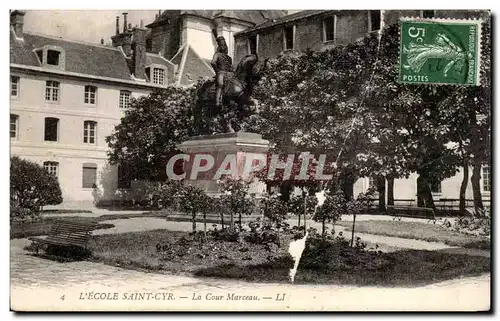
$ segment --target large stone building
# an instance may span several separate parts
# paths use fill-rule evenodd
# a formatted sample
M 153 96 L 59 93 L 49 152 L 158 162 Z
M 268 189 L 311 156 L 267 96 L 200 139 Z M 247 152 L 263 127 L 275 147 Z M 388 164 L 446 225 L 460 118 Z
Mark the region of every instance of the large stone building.
M 260 58 L 271 58 L 280 55 L 303 51 L 310 49 L 317 51 L 326 50 L 338 45 L 344 45 L 357 40 L 372 32 L 379 30 L 381 26 L 397 23 L 400 17 L 443 18 L 469 19 L 471 18 L 488 19 L 489 13 L 483 10 L 370 10 L 306 10 L 263 22 L 239 32 L 234 35 L 234 55 L 235 61 L 250 53 L 257 53 Z M 458 199 L 460 186 L 463 176 L 463 169 L 455 175 L 441 182 L 437 181 L 431 187 L 435 200 L 444 199 Z M 407 179 L 396 179 L 394 185 L 394 198 L 416 206 L 417 184 L 418 175 L 414 173 Z M 481 189 L 484 200 L 489 204 L 491 189 L 491 173 L 489 165 L 484 164 L 482 171 Z M 358 179 L 353 187 L 355 195 L 365 191 L 373 184 L 373 179 L 368 177 Z M 473 199 L 472 187 L 469 182 L 466 193 L 466 199 Z M 453 203 L 458 206 L 458 201 Z
M 378 10 L 325 10 L 303 11 L 288 15 L 282 10 L 168 10 L 159 13 L 154 21 L 143 28 L 142 23 L 134 28 L 127 23 L 125 14 L 122 29 L 117 16 L 116 33 L 112 37 L 112 46 L 86 43 L 23 32 L 24 11 L 13 10 L 11 14 L 10 34 L 11 108 L 10 124 L 11 154 L 38 162 L 58 177 L 63 191 L 64 206 L 87 206 L 96 200 L 94 185 L 104 192 L 100 199 L 113 199 L 118 186 L 118 170 L 107 162 L 105 137 L 109 135 L 122 116 L 130 98 L 148 94 L 154 89 L 172 85 L 190 85 L 200 78 L 213 77 L 214 73 L 210 63 L 216 48 L 215 37 L 224 35 L 235 65 L 246 54 L 257 53 L 261 59 L 308 49 L 323 50 L 354 41 L 380 29 L 382 25 L 396 23 L 400 16 L 472 18 L 484 17 L 485 12 L 428 10 L 382 11 Z M 457 198 L 462 176 L 461 172 L 455 176 L 433 186 L 436 198 Z M 394 188 L 396 199 L 416 199 L 416 174 L 407 179 L 396 180 Z M 481 185 L 485 200 L 490 198 L 491 180 L 489 166 L 484 166 Z M 370 178 L 362 178 L 355 183 L 355 194 L 365 190 L 372 182 Z M 472 198 L 472 191 L 469 183 L 467 198 Z
M 156 88 L 163 88 L 174 81 L 175 66 L 160 55 L 145 52 L 145 29 L 138 27 L 124 32 L 130 41 L 128 46 L 111 47 L 62 39 L 54 37 L 23 32 L 24 11 L 11 11 L 10 42 L 10 124 L 11 154 L 36 162 L 58 177 L 66 204 L 92 204 L 95 197 L 93 187 L 97 186 L 111 193 L 117 186 L 118 174 L 116 168 L 108 164 L 106 155 L 107 147 L 105 139 L 119 122 L 132 97 L 146 95 Z

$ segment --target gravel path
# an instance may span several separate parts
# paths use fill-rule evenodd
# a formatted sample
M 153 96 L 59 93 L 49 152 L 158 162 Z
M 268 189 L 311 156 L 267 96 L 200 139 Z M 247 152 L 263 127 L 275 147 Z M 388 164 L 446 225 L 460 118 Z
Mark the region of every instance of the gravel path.
M 15 310 L 48 311 L 66 311 L 79 310 L 94 311 L 117 310 L 121 311 L 228 310 L 271 310 L 310 311 L 323 310 L 346 311 L 407 311 L 414 310 L 437 311 L 469 311 L 488 310 L 490 306 L 490 274 L 459 279 L 416 288 L 390 288 L 325 285 L 262 284 L 223 280 L 201 279 L 186 276 L 155 274 L 109 266 L 89 261 L 61 263 L 32 256 L 22 249 L 30 242 L 26 239 L 11 240 L 11 307 Z M 173 222 L 157 218 L 146 217 L 114 220 L 103 222 L 114 224 L 114 228 L 94 231 L 94 235 L 161 229 L 180 231 L 191 231 L 191 222 Z M 383 236 L 357 233 L 364 241 L 403 248 L 423 249 L 489 256 L 489 252 L 470 249 L 454 248 L 441 243 L 435 243 Z M 244 296 L 254 296 L 259 300 L 228 300 L 231 293 Z M 136 293 L 149 293 L 149 300 L 141 300 Z M 276 301 L 277 296 L 284 295 L 283 301 Z M 87 299 L 91 291 L 94 299 Z M 308 222 L 308 226 L 315 226 L 313 222 Z M 344 228 L 336 226 L 336 232 Z M 211 300 L 218 296 L 221 300 Z
M 417 288 L 389 288 L 328 285 L 307 285 L 250 283 L 227 280 L 199 279 L 185 276 L 156 274 L 124 269 L 86 261 L 66 263 L 60 263 L 27 254 L 22 248 L 30 242 L 25 239 L 11 240 L 11 308 L 20 311 L 104 311 L 108 310 L 129 311 L 162 311 L 231 310 L 259 311 L 263 310 L 316 311 L 320 310 L 339 311 L 384 311 L 388 310 L 399 311 L 417 310 L 436 311 L 451 311 L 458 310 L 469 311 L 488 310 L 490 306 L 490 274 L 443 282 Z M 233 293 L 238 296 L 250 296 L 258 298 L 253 301 L 228 299 Z M 137 294 L 143 294 L 142 301 Z M 282 301 L 276 301 L 278 294 Z M 211 300 L 219 296 L 221 300 Z

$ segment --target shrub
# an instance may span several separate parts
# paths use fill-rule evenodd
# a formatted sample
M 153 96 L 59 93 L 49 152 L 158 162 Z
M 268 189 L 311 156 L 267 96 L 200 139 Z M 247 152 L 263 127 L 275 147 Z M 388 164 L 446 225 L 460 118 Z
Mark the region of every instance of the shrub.
M 447 220 L 445 220 L 444 225 L 453 230 L 462 233 L 471 235 L 484 236 L 489 236 L 491 233 L 491 217 L 489 216 L 479 218 L 471 217 L 460 217 L 456 219 L 454 223 L 451 223 Z
M 62 193 L 57 178 L 49 173 L 41 166 L 33 162 L 22 159 L 18 157 L 11 157 L 10 172 L 10 195 L 12 214 L 18 217 L 27 215 L 26 211 L 20 209 L 27 209 L 34 213 L 39 213 L 42 206 L 49 205 L 56 205 L 62 203 Z
M 287 214 L 287 204 L 280 200 L 279 194 L 265 194 L 261 201 L 261 209 L 264 216 L 267 219 L 275 226 L 277 234 L 276 236 L 277 240 L 277 245 L 280 246 L 280 236 L 279 232 L 282 227 Z M 271 226 L 267 226 L 263 225 L 263 230 L 271 230 L 272 228 Z
M 206 222 L 206 214 L 212 207 L 212 200 L 204 191 L 197 187 L 192 185 L 179 185 L 179 187 L 173 196 L 180 201 L 181 207 L 184 212 L 191 215 L 192 227 L 192 232 L 196 231 L 196 217 L 198 213 L 203 213 L 204 217 L 204 234 L 205 236 L 207 231 Z
M 326 223 L 334 223 L 341 218 L 341 215 L 344 214 L 346 206 L 346 200 L 344 194 L 341 190 L 334 192 L 327 190 L 324 202 L 317 209 L 315 214 L 313 218 L 314 221 L 322 223 L 322 235 L 326 235 L 327 230 L 326 227 Z
M 171 180 L 163 181 L 134 180 L 131 184 L 130 190 L 126 191 L 120 191 L 121 195 L 124 199 L 130 199 L 134 205 L 142 206 L 153 209 L 160 209 L 179 206 L 175 194 L 180 187 L 180 182 Z
M 306 247 L 300 261 L 301 266 L 307 269 L 318 270 L 330 270 L 335 269 L 339 270 L 348 269 L 361 269 L 372 262 L 374 257 L 378 256 L 382 252 L 374 251 L 370 251 L 366 250 L 366 244 L 358 237 L 354 247 L 351 247 L 350 242 L 340 235 L 336 236 L 333 235 L 321 236 L 315 233 L 314 236 L 309 236 L 306 242 Z
M 230 223 L 232 228 L 234 225 L 234 217 L 238 216 L 238 224 L 240 231 L 242 228 L 242 215 L 251 215 L 253 211 L 255 202 L 251 197 L 248 191 L 250 182 L 239 179 L 233 179 L 229 177 L 226 177 L 218 182 L 221 187 L 222 193 L 220 197 L 217 201 L 218 205 L 218 210 L 220 210 L 222 215 L 226 213 L 230 215 L 231 222 Z

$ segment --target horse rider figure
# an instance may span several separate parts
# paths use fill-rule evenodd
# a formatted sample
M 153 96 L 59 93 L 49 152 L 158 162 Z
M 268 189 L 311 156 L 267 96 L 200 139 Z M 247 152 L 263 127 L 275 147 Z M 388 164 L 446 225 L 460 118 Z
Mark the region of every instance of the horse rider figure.
M 233 69 L 232 64 L 232 58 L 228 54 L 228 48 L 224 37 L 220 36 L 216 38 L 216 40 L 218 46 L 216 51 L 211 62 L 212 67 L 213 67 L 216 74 L 216 107 L 222 107 L 223 96 L 224 82 L 234 77 Z

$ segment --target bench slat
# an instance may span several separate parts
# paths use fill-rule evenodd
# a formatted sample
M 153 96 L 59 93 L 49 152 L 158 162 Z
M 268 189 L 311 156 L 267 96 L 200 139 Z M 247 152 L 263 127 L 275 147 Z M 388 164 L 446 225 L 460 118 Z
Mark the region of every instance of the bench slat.
M 91 238 L 91 234 L 97 225 L 97 222 L 85 223 L 80 222 L 60 221 L 56 221 L 52 226 L 48 236 L 46 238 L 34 237 L 30 237 L 29 240 L 39 243 L 54 245 L 71 246 L 71 245 L 75 246 L 86 247 L 86 246 Z

